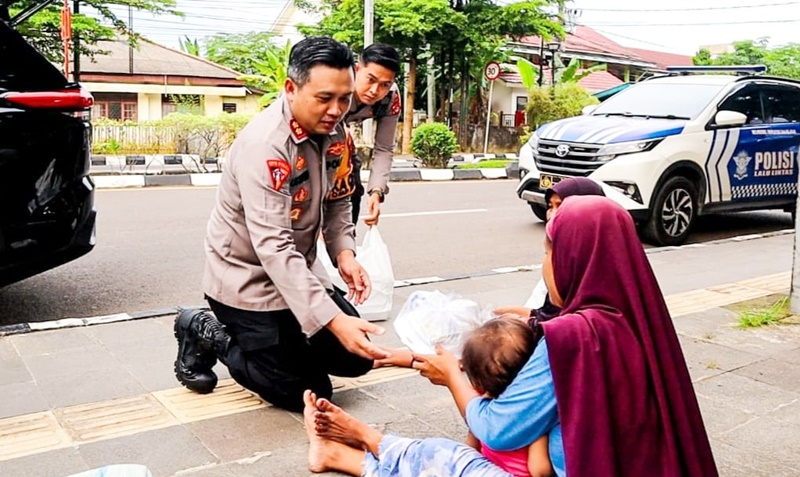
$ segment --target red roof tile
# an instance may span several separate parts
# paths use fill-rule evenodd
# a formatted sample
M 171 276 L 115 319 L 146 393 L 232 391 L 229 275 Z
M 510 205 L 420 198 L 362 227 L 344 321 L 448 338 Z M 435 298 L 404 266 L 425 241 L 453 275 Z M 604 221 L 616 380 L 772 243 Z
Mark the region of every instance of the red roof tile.
M 563 46 L 564 50 L 588 53 L 598 53 L 628 58 L 639 58 L 630 49 L 622 46 L 592 29 L 584 25 L 576 25 L 572 32 L 568 34 Z M 540 37 L 536 36 L 523 37 L 519 42 L 539 45 L 541 41 Z
M 611 74 L 606 71 L 596 71 L 578 81 L 578 84 L 592 93 L 605 90 L 622 84 L 623 82 Z M 501 73 L 500 78 L 507 83 L 514 84 L 521 84 L 522 82 L 519 74 L 515 72 L 505 71 Z M 543 74 L 544 78 L 543 85 L 550 85 L 550 71 L 546 67 Z
M 668 66 L 692 66 L 693 62 L 691 56 L 677 54 L 651 50 L 634 48 L 628 48 L 642 59 L 649 62 L 655 63 L 660 69 L 664 69 Z

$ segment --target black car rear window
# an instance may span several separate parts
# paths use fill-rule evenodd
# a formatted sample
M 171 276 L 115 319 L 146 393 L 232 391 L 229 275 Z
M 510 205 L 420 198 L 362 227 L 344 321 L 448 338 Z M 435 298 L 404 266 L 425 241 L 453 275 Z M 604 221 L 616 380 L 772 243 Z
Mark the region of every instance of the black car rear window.
M 69 82 L 54 66 L 37 51 L 16 31 L 0 19 L 0 92 L 9 91 L 38 91 L 59 90 L 65 88 Z

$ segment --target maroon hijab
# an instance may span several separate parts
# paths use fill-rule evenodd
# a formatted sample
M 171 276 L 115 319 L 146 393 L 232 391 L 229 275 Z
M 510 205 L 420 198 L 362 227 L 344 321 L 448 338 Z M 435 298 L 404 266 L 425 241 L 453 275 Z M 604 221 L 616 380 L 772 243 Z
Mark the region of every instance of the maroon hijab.
M 694 391 L 676 333 L 661 292 L 628 212 L 605 197 L 586 196 L 566 199 L 549 224 L 548 231 L 553 247 L 552 257 L 556 284 L 565 304 L 561 315 L 541 325 L 546 336 L 564 442 L 567 475 L 571 477 L 714 477 L 718 475 Z
M 601 186 L 593 180 L 585 177 L 570 177 L 559 182 L 552 187 L 546 190 L 545 195 L 545 204 L 549 204 L 551 198 L 554 192 L 563 200 L 571 196 L 583 196 L 587 195 L 604 196 L 604 192 Z

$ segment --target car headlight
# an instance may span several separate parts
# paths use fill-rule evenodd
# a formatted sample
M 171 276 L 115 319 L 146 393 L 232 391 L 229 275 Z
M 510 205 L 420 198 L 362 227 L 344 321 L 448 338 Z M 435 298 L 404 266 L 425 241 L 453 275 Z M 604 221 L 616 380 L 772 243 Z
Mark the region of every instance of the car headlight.
M 653 140 L 637 141 L 613 144 L 603 146 L 597 153 L 596 160 L 599 161 L 608 161 L 613 159 L 617 156 L 627 154 L 645 152 L 651 150 L 663 140 L 663 138 Z
M 538 135 L 534 132 L 531 136 L 527 144 L 532 150 L 535 154 L 537 152 L 539 139 Z

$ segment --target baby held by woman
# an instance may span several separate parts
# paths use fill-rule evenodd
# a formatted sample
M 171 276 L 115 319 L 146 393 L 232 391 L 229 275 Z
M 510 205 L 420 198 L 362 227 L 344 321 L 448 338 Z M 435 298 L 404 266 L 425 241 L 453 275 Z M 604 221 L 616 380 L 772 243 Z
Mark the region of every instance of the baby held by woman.
M 507 314 L 490 321 L 470 333 L 463 347 L 461 365 L 473 388 L 486 397 L 492 399 L 497 398 L 508 386 L 531 357 L 541 335 L 535 332 L 517 315 Z M 482 444 L 470 433 L 467 439 L 467 444 L 474 448 L 496 465 L 515 477 L 547 477 L 554 474 L 549 457 L 547 436 L 542 437 L 527 447 L 513 451 L 496 451 Z M 376 366 L 390 365 L 408 367 L 413 363 L 413 353 L 407 349 L 392 349 L 390 358 L 376 362 Z

